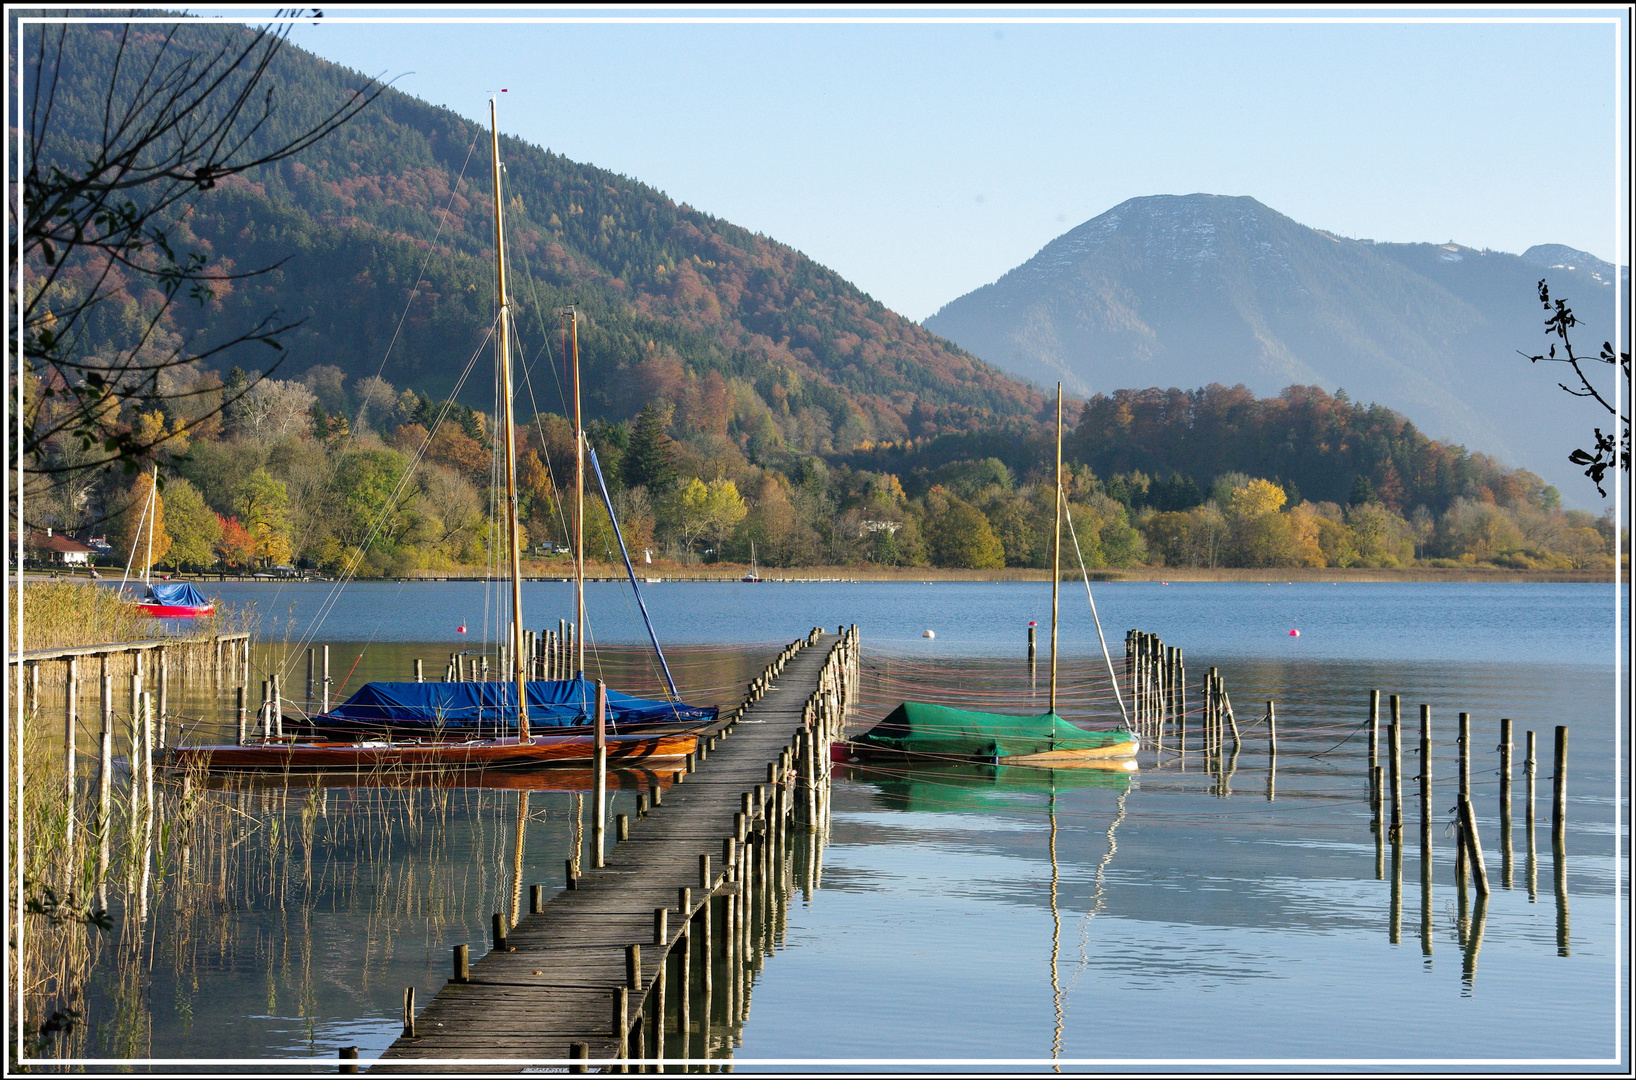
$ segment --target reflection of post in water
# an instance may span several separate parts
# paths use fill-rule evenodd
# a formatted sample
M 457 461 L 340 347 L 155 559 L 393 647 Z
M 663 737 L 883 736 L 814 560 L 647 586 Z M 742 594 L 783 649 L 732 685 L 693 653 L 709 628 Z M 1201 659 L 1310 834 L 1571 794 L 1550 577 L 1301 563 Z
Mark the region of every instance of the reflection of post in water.
M 581 866 L 581 860 L 584 844 L 584 803 L 583 794 L 577 793 L 573 794 L 574 820 L 572 831 L 573 854 L 572 859 L 575 878 L 580 876 Z
M 1403 884 L 1402 863 L 1402 842 L 1394 839 L 1392 846 L 1391 904 L 1389 918 L 1389 942 L 1395 945 L 1401 943 L 1402 897 Z
M 1552 837 L 1554 878 L 1557 921 L 1557 944 L 1559 956 L 1566 957 L 1570 955 L 1569 940 L 1569 914 L 1567 880 L 1567 861 L 1565 847 L 1565 836 L 1561 830 L 1555 830 Z
M 1477 892 L 1470 925 L 1464 943 L 1463 966 L 1463 996 L 1469 995 L 1475 978 L 1478 956 L 1481 947 L 1486 921 L 1486 913 L 1488 898 L 1485 893 Z
M 1266 794 L 1266 801 L 1271 802 L 1275 800 L 1277 755 L 1269 755 L 1268 764 L 1268 772 Z

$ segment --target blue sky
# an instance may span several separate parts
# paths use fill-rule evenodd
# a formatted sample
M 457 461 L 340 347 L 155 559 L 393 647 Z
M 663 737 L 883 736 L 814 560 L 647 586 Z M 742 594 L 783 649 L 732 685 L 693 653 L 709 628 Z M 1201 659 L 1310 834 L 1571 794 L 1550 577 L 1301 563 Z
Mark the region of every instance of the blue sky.
M 1518 252 L 1535 243 L 1563 243 L 1628 263 L 1619 229 L 1619 159 L 1615 24 L 1430 22 L 1434 10 L 1359 10 L 1398 23 L 1294 22 L 1017 22 L 1013 11 L 957 10 L 963 24 L 822 21 L 841 16 L 921 17 L 922 11 L 813 9 L 814 23 L 641 22 L 652 17 L 712 18 L 713 9 L 505 9 L 489 13 L 511 22 L 383 22 L 379 10 L 325 6 L 321 25 L 296 27 L 291 41 L 349 67 L 395 79 L 398 89 L 487 122 L 487 94 L 503 87 L 502 129 L 564 154 L 641 180 L 688 204 L 796 247 L 915 320 L 1023 262 L 1052 238 L 1134 196 L 1202 192 L 1251 196 L 1307 225 L 1374 240 L 1448 242 Z M 1623 9 L 1497 10 L 1494 17 L 1622 17 Z M 1117 8 L 1034 12 L 1056 19 L 1121 17 Z M 415 20 L 472 14 L 426 7 L 400 13 Z M 1188 17 L 1182 8 L 1123 12 L 1147 19 Z M 1243 17 L 1300 17 L 1290 9 L 1245 9 Z M 609 20 L 586 23 L 527 21 L 564 16 Z

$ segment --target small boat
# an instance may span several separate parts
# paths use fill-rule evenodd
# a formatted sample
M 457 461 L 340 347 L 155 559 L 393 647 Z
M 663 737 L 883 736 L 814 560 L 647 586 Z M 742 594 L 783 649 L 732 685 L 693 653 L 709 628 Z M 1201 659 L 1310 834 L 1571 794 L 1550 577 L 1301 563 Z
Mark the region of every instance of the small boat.
M 596 756 L 594 735 L 549 735 L 463 740 L 272 741 L 247 745 L 182 746 L 170 749 L 167 764 L 176 769 L 198 768 L 214 772 L 226 770 L 277 770 L 318 773 L 365 769 L 391 769 L 422 767 L 468 768 L 531 765 L 591 764 Z M 608 734 L 605 743 L 608 762 L 628 763 L 684 758 L 696 750 L 698 740 L 695 734 Z
M 153 618 L 195 618 L 214 614 L 214 604 L 188 582 L 151 584 L 147 586 L 144 598 L 137 603 Z
M 1091 732 L 1066 721 L 1057 712 L 1058 669 L 1057 654 L 1062 519 L 1065 499 L 1062 477 L 1062 385 L 1057 384 L 1056 477 L 1056 530 L 1053 553 L 1050 707 L 1044 714 L 1022 716 L 965 710 L 937 704 L 905 702 L 897 706 L 872 729 L 846 745 L 848 756 L 881 753 L 1051 768 L 1074 767 L 1092 761 L 1132 760 L 1140 749 L 1139 737 L 1126 726 Z M 936 636 L 929 628 L 924 637 Z
M 195 618 L 214 614 L 214 604 L 190 584 L 162 582 L 154 585 L 151 579 L 153 533 L 158 487 L 158 467 L 155 465 L 153 482 L 132 542 L 130 555 L 120 587 L 122 593 L 130 578 L 131 567 L 138 546 L 146 533 L 146 555 L 143 572 L 144 597 L 135 603 L 149 616 L 155 618 Z
M 1122 728 L 1089 732 L 1050 712 L 1034 716 L 1018 716 L 975 711 L 928 703 L 903 702 L 868 732 L 851 741 L 849 749 L 867 757 L 885 752 L 952 761 L 976 761 L 1004 765 L 1060 766 L 1091 759 L 1126 760 L 1134 757 L 1139 747 L 1135 734 Z
M 752 549 L 752 567 L 750 572 L 741 578 L 741 581 L 748 583 L 758 583 L 762 581 L 757 571 L 754 542 L 753 539 L 751 543 Z

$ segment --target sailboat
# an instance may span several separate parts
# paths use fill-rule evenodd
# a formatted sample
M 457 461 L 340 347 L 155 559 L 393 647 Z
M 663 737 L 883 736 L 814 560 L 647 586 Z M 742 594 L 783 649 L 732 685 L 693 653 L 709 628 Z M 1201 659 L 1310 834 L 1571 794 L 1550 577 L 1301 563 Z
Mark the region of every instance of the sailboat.
M 596 761 L 599 775 L 608 760 L 685 757 L 696 749 L 698 733 L 717 720 L 718 709 L 682 705 L 643 604 L 643 614 L 670 691 L 668 702 L 648 701 L 609 691 L 585 678 L 584 507 L 586 442 L 580 406 L 577 312 L 566 312 L 565 338 L 572 331 L 574 418 L 576 437 L 575 592 L 575 675 L 569 680 L 530 681 L 522 609 L 516 451 L 510 344 L 510 296 L 507 285 L 496 102 L 491 100 L 498 313 L 497 367 L 503 392 L 502 429 L 505 451 L 506 524 L 509 543 L 510 621 L 505 682 L 371 682 L 335 709 L 304 718 L 291 717 L 291 728 L 308 741 L 278 735 L 257 745 L 186 748 L 174 753 L 177 763 L 202 755 L 212 768 L 312 770 L 444 765 L 467 766 Z M 612 516 L 612 504 L 602 483 L 604 499 Z
M 977 760 L 1003 765 L 1026 765 L 1055 768 L 1083 766 L 1092 762 L 1133 759 L 1139 748 L 1139 738 L 1126 727 L 1095 731 L 1083 730 L 1057 714 L 1058 668 L 1058 629 L 1062 522 L 1066 495 L 1062 480 L 1062 385 L 1057 388 L 1055 536 L 1053 550 L 1050 707 L 1044 715 L 1022 716 L 960 709 L 936 704 L 905 702 L 893 709 L 872 729 L 850 742 L 849 752 L 856 754 L 894 753 L 949 760 Z
M 146 558 L 143 573 L 144 597 L 136 604 L 152 618 L 195 618 L 214 614 L 214 604 L 189 583 L 162 582 L 156 585 L 151 581 L 152 549 L 158 486 L 158 467 L 155 466 L 149 497 L 144 508 L 121 585 L 122 592 L 128 579 L 135 551 L 146 533 Z
M 754 541 L 751 541 L 752 553 L 752 567 L 750 573 L 744 576 L 741 580 L 747 583 L 758 583 L 762 581 L 757 571 Z

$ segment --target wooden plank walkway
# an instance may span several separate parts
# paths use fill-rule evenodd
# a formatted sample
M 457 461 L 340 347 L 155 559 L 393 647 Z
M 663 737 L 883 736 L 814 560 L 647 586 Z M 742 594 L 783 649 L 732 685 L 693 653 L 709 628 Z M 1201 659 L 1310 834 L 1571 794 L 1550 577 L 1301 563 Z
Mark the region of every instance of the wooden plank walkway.
M 827 775 L 829 739 L 839 733 L 847 702 L 856 691 L 856 628 L 839 636 L 819 630 L 791 644 L 749 688 L 745 704 L 711 741 L 685 781 L 669 788 L 645 817 L 631 821 L 629 839 L 610 845 L 603 868 L 584 868 L 574 883 L 508 930 L 504 951 L 492 950 L 470 965 L 469 981 L 449 981 L 370 1072 L 460 1072 L 520 1069 L 531 1062 L 658 1057 L 653 1021 L 702 1036 L 670 1034 L 665 1041 L 676 1052 L 701 1057 L 709 1048 L 710 1016 L 743 992 L 737 975 L 711 982 L 716 957 L 747 964 L 752 894 L 762 903 L 775 871 L 768 869 L 768 839 L 781 851 L 784 829 L 810 821 L 815 790 Z

